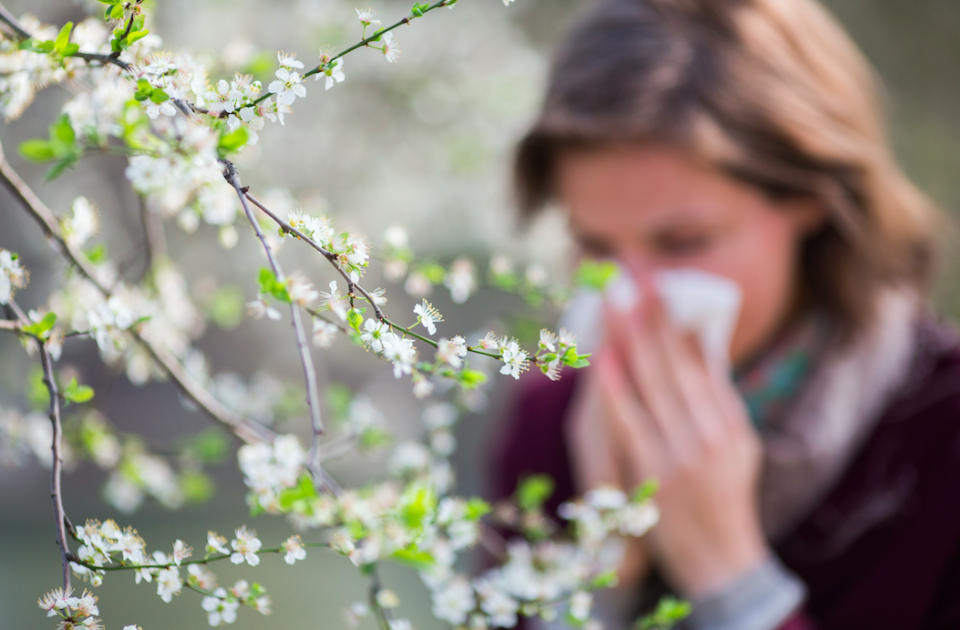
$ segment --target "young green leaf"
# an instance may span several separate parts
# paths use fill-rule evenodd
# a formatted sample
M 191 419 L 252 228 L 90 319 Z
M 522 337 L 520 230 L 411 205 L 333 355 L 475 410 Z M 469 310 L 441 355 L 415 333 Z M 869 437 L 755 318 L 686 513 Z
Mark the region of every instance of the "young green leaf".
M 533 475 L 523 480 L 520 485 L 516 494 L 517 502 L 522 510 L 528 511 L 540 508 L 547 499 L 553 494 L 554 488 L 554 481 L 550 476 L 544 475 Z
M 65 400 L 79 404 L 86 402 L 92 399 L 94 395 L 94 391 L 92 387 L 85 385 L 79 385 L 76 378 L 72 378 L 70 382 L 64 389 L 62 393 Z

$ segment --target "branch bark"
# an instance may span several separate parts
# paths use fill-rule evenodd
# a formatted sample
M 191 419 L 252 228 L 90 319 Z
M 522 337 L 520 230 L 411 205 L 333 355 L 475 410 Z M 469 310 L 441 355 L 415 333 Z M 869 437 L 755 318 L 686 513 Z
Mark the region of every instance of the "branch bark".
M 56 535 L 61 554 L 64 590 L 70 590 L 70 564 L 69 557 L 70 553 L 66 529 L 66 518 L 63 507 L 61 489 L 62 458 L 61 454 L 62 428 L 60 414 L 59 394 L 53 370 L 53 361 L 45 343 L 40 342 L 40 353 L 44 374 L 44 381 L 50 397 L 49 412 L 49 417 L 53 426 L 52 449 L 51 494 L 56 522 Z
M 308 456 L 308 466 L 317 481 L 334 492 L 334 488 L 328 483 L 329 478 L 323 473 L 320 461 L 320 440 L 324 430 L 320 409 L 320 403 L 316 380 L 316 374 L 299 306 L 294 300 L 290 302 L 291 321 L 296 335 L 298 350 L 306 383 L 307 401 L 311 419 L 312 431 L 311 447 Z M 241 185 L 236 167 L 231 161 L 223 160 L 225 166 L 224 177 L 236 192 L 249 222 L 260 240 L 276 279 L 283 283 L 285 279 L 282 269 L 246 199 L 246 191 Z

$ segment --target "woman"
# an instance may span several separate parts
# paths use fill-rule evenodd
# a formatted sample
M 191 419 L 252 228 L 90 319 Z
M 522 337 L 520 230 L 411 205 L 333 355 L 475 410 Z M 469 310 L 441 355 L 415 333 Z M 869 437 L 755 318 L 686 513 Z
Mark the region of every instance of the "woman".
M 543 379 L 524 391 L 497 452 L 495 476 L 499 496 L 511 495 L 519 478 L 538 472 L 552 475 L 558 487 L 551 505 L 605 483 L 630 489 L 648 478 L 658 478 L 661 521 L 646 538 L 631 544 L 621 586 L 637 601 L 659 581 L 695 605 L 689 627 L 747 630 L 960 628 L 960 347 L 953 334 L 932 315 L 925 298 L 933 267 L 937 222 L 932 207 L 898 169 L 887 144 L 870 70 L 846 35 L 815 0 L 600 0 L 577 24 L 556 55 L 541 116 L 520 145 L 515 167 L 521 204 L 527 215 L 553 200 L 565 208 L 584 255 L 616 258 L 647 299 L 629 310 L 606 305 L 604 341 L 588 370 L 554 384 Z M 695 268 L 733 280 L 742 288 L 742 306 L 730 349 L 733 372 L 712 370 L 697 348 L 668 322 L 652 288 L 652 273 L 674 267 Z

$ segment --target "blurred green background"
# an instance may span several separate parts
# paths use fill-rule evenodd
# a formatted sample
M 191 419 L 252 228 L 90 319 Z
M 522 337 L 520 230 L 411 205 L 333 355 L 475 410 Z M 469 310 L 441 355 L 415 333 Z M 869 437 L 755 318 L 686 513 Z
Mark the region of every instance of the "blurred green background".
M 561 219 L 546 216 L 527 236 L 517 234 L 507 186 L 511 145 L 535 113 L 550 50 L 584 0 L 518 0 L 506 9 L 500 0 L 461 0 L 454 11 L 436 12 L 397 33 L 404 52 L 398 66 L 388 66 L 375 52 L 359 51 L 346 60 L 347 81 L 326 93 L 314 82 L 284 127 L 269 126 L 240 162 L 247 181 L 259 190 L 278 185 L 294 192 L 306 208 L 327 210 L 338 224 L 379 240 L 385 228 L 397 222 L 408 227 L 417 253 L 445 260 L 463 253 L 480 258 L 495 250 L 542 264 L 553 277 L 562 277 L 566 243 Z M 953 216 L 960 203 L 960 17 L 955 0 L 832 0 L 827 3 L 871 59 L 885 85 L 893 142 L 906 171 Z M 320 45 L 346 46 L 360 37 L 352 4 L 338 0 L 156 0 L 151 25 L 170 49 L 190 48 L 215 60 L 252 46 L 265 51 L 294 50 L 309 65 Z M 33 601 L 58 583 L 59 561 L 53 533 L 47 471 L 36 464 L 0 470 L 0 626 L 6 628 L 52 628 Z M 167 549 L 177 537 L 201 549 L 207 528 L 227 534 L 244 522 L 256 528 L 267 545 L 286 538 L 290 530 L 282 520 L 247 516 L 238 470 L 231 462 L 213 470 L 219 490 L 212 502 L 171 512 L 149 503 L 131 517 L 116 513 L 98 498 L 104 474 L 87 463 L 64 479 L 66 510 L 76 520 L 111 517 L 138 528 L 151 549 Z M 23 163 L 12 151 L 19 141 L 43 135 L 69 93 L 53 87 L 20 120 L 0 126 L 0 137 L 11 161 L 51 207 L 62 213 L 76 195 L 85 194 L 101 207 L 107 249 L 137 268 L 141 227 L 120 159 L 93 157 L 53 185 L 41 185 L 43 168 Z M 365 596 L 365 582 L 345 560 L 313 550 L 306 561 L 290 568 L 279 557 L 267 557 L 255 573 L 232 566 L 219 568 L 222 583 L 254 575 L 274 597 L 274 613 L 269 619 L 242 609 L 236 628 L 341 628 L 341 608 Z M 250 375 L 260 368 L 297 384 L 301 376 L 286 327 L 246 321 L 230 332 L 211 327 L 198 343 L 217 370 Z M 152 585 L 135 586 L 131 574 L 111 575 L 97 591 L 107 629 L 138 622 L 146 630 L 208 627 L 197 595 L 183 592 L 176 605 L 163 604 Z M 112 389 L 104 412 L 118 427 L 167 441 L 207 425 L 201 416 L 183 408 L 173 387 L 162 383 L 136 388 L 121 378 Z M 419 406 L 379 362 L 342 344 L 319 356 L 322 378 L 343 382 L 390 412 L 390 422 L 401 436 L 415 437 Z M 202 270 L 189 278 L 202 286 L 206 275 L 237 286 L 249 300 L 260 257 L 245 231 L 239 247 L 226 253 L 215 246 L 212 230 L 191 237 L 168 225 L 169 246 L 181 269 Z M 32 273 L 32 284 L 18 299 L 30 308 L 43 302 L 64 268 L 33 225 L 5 193 L 0 193 L 0 246 L 20 253 Z M 483 453 L 513 384 L 498 380 L 485 412 L 461 422 L 456 463 L 463 492 L 482 490 Z M 495 293 L 483 293 L 460 308 L 441 295 L 434 300 L 458 331 L 481 329 L 521 303 Z M 31 363 L 14 338 L 0 338 L 0 406 L 25 410 L 24 377 Z M 384 579 L 404 600 L 399 613 L 424 630 L 442 625 L 429 619 L 429 602 L 414 573 L 388 566 Z M 960 315 L 960 267 L 953 234 L 945 234 L 945 261 L 936 299 L 947 314 Z M 82 18 L 84 6 L 50 0 L 10 0 L 4 4 L 17 16 L 29 11 L 49 24 Z M 284 248 L 284 265 L 306 270 L 320 287 L 333 277 L 307 253 Z M 344 461 L 333 471 L 349 484 L 383 469 L 377 457 Z M 94 383 L 104 372 L 89 346 L 66 351 L 64 358 Z M 384 22 L 407 12 L 410 3 L 385 0 L 376 5 Z M 410 302 L 398 287 L 388 285 L 392 312 L 409 312 Z

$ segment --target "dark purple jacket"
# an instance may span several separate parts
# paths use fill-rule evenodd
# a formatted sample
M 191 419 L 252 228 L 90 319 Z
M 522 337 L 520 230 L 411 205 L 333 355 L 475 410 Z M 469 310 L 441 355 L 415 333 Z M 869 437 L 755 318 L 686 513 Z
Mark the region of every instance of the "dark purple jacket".
M 805 606 L 781 626 L 781 630 L 935 630 L 960 629 L 960 345 L 952 341 L 931 354 L 928 374 L 889 404 L 875 428 L 832 490 L 795 530 L 773 547 L 783 563 L 806 583 L 809 593 Z M 518 479 L 534 473 L 553 476 L 557 488 L 547 507 L 551 510 L 574 495 L 570 459 L 564 439 L 564 424 L 577 379 L 569 373 L 556 383 L 532 374 L 523 387 L 513 413 L 494 450 L 493 491 L 495 500 L 512 495 Z

